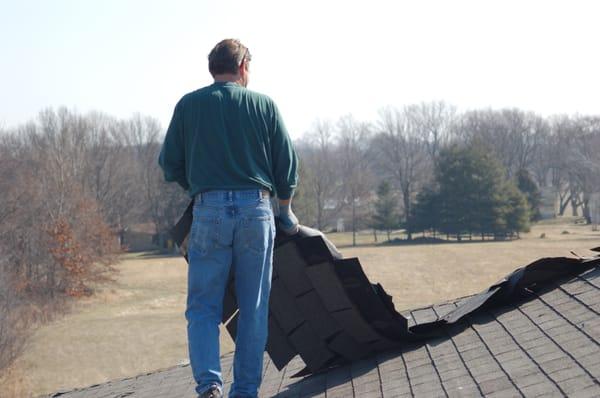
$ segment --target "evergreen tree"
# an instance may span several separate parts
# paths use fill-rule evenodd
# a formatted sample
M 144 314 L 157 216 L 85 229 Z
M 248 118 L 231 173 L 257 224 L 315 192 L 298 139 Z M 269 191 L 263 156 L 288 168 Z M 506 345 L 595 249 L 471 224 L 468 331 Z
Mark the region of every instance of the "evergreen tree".
M 541 203 L 541 194 L 539 189 L 536 183 L 529 172 L 525 169 L 521 169 L 517 174 L 517 186 L 520 191 L 524 194 L 527 200 L 529 208 L 530 221 L 537 221 L 541 219 L 540 207 Z
M 464 147 L 454 146 L 441 151 L 435 174 L 437 189 L 423 192 L 419 195 L 413 219 L 416 228 L 420 230 L 435 228 L 448 235 L 455 235 L 459 241 L 467 233 L 470 239 L 474 233 L 480 234 L 483 240 L 486 234 L 493 234 L 496 238 L 528 229 L 529 210 L 525 196 L 519 191 L 515 184 L 505 178 L 505 171 L 499 162 L 484 148 L 478 146 Z
M 530 205 L 527 200 L 525 195 L 520 191 L 514 183 L 506 182 L 504 192 L 506 196 L 507 206 L 508 207 L 507 211 L 504 215 L 506 222 L 506 231 L 504 232 L 511 233 L 516 232 L 518 237 L 519 231 L 529 231 L 529 222 L 531 218 L 530 213 Z
M 397 212 L 397 202 L 392 190 L 390 183 L 386 181 L 382 181 L 377 190 L 377 200 L 375 203 L 375 213 L 373 216 L 373 228 L 386 231 L 388 241 L 390 241 L 390 234 L 393 229 L 399 227 L 399 215 Z
M 436 189 L 428 188 L 424 188 L 417 196 L 416 202 L 412 209 L 412 214 L 409 221 L 413 232 L 418 232 L 433 231 L 434 235 L 436 230 L 439 230 L 439 222 L 440 216 L 439 207 L 439 195 Z
M 442 152 L 436 172 L 436 178 L 440 188 L 439 192 L 440 214 L 440 231 L 450 235 L 456 235 L 459 240 L 463 234 L 471 235 L 475 233 L 481 234 L 483 239 L 485 233 L 493 232 L 497 227 L 501 211 L 499 207 L 502 195 L 501 189 L 504 172 L 500 164 L 482 147 L 474 146 L 466 148 L 455 146 Z

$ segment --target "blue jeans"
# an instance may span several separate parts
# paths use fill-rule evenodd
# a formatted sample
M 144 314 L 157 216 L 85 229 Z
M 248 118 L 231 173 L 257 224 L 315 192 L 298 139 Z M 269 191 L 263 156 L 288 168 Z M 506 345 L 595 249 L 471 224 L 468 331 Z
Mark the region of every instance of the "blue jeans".
M 268 329 L 268 307 L 271 285 L 273 249 L 275 230 L 273 211 L 268 196 L 264 197 L 260 189 L 232 191 L 211 191 L 203 193 L 196 198 L 188 250 L 189 259 L 187 308 L 185 314 L 187 321 L 189 355 L 194 378 L 197 384 L 196 391 L 200 394 L 213 385 L 223 386 L 220 364 L 219 329 L 223 310 L 222 305 L 230 268 L 235 278 L 235 289 L 239 310 L 233 370 L 234 376 L 229 397 L 257 397 L 262 378 L 263 358 Z

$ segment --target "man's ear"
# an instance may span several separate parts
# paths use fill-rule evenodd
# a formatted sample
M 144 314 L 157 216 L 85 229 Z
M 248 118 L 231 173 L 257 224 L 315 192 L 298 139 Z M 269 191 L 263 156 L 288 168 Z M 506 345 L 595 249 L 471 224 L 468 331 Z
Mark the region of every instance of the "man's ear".
M 240 72 L 241 74 L 242 70 L 247 73 L 248 71 L 248 63 L 247 59 L 244 59 L 240 64 Z

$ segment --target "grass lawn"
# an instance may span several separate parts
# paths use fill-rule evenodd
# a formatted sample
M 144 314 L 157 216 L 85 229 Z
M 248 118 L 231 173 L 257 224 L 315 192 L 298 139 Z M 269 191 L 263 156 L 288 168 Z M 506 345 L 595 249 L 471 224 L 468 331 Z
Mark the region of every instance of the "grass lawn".
M 126 377 L 178 364 L 187 360 L 186 323 L 184 319 L 187 265 L 182 257 L 126 254 L 117 267 L 120 271 L 115 285 L 101 287 L 95 296 L 78 302 L 71 313 L 37 330 L 25 352 L 11 371 L 14 383 L 27 393 L 23 396 L 35 396 L 65 388 L 69 389 Z M 542 257 L 553 256 L 570 256 L 571 249 L 581 255 L 593 254 L 588 249 L 600 246 L 600 232 L 595 232 L 588 226 L 553 221 L 536 225 L 516 241 L 403 245 L 374 245 L 372 232 L 366 231 L 358 235 L 359 247 L 351 247 L 351 233 L 334 233 L 327 236 L 341 249 L 345 257 L 358 256 L 371 282 L 380 282 L 392 297 L 398 310 L 408 309 L 474 293 L 485 288 L 516 268 Z M 221 353 L 231 352 L 234 346 L 226 331 L 222 330 Z M 385 235 L 379 235 L 380 243 L 385 239 Z M 547 237 L 540 239 L 542 232 Z

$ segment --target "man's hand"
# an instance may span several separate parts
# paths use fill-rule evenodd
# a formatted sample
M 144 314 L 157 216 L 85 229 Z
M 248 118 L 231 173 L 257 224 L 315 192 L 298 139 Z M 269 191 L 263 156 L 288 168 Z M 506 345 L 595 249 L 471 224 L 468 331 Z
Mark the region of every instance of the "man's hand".
M 289 235 L 293 235 L 299 232 L 299 222 L 296 216 L 292 211 L 291 206 L 291 200 L 279 200 L 279 223 L 280 227 L 285 234 Z

